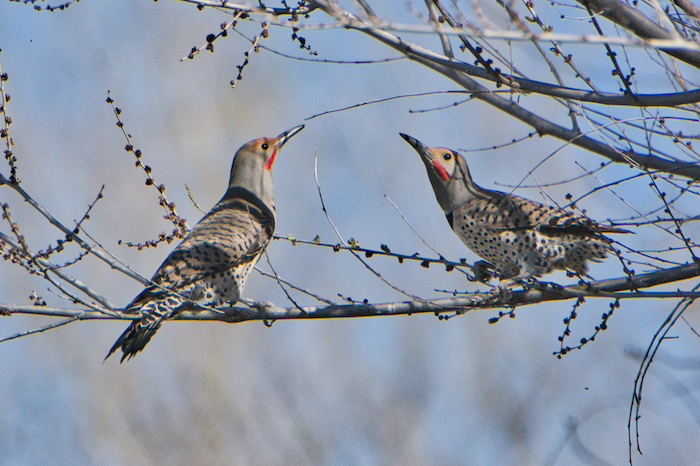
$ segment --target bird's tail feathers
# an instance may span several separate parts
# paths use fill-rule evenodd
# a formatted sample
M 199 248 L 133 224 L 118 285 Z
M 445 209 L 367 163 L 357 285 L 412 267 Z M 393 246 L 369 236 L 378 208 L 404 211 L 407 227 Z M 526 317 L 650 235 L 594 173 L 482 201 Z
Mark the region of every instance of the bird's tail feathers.
M 123 353 L 120 363 L 130 359 L 144 348 L 155 334 L 162 324 L 163 321 L 168 319 L 173 313 L 172 308 L 162 303 L 156 301 L 152 301 L 143 305 L 139 311 L 143 317 L 139 320 L 134 320 L 113 345 L 105 359 L 109 358 L 120 347 Z

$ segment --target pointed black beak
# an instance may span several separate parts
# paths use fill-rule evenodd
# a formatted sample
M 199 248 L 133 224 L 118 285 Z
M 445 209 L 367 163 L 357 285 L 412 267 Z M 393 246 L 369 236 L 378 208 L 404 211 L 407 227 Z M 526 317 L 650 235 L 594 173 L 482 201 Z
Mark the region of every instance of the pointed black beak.
M 405 139 L 419 154 L 426 165 L 432 165 L 433 161 L 433 157 L 426 145 L 414 138 L 408 135 L 403 133 L 399 133 L 401 137 Z
M 420 153 L 426 153 L 428 148 L 423 143 L 412 137 L 408 135 L 403 133 L 399 133 L 401 137 L 407 141 L 414 149 Z
M 300 125 L 282 133 L 277 137 L 277 141 L 276 145 L 278 149 L 281 149 L 284 144 L 295 135 L 304 129 L 305 125 Z

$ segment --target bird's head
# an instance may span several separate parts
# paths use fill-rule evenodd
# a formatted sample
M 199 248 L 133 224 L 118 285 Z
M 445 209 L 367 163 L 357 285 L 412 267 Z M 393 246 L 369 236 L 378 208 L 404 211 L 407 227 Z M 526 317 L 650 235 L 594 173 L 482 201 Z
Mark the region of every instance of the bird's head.
M 304 128 L 304 124 L 284 132 L 275 138 L 259 138 L 244 144 L 237 152 L 233 161 L 229 185 L 229 189 L 236 187 L 241 187 L 246 189 L 257 196 L 268 205 L 274 205 L 274 191 L 272 173 L 273 166 L 277 156 L 285 143 Z
M 466 161 L 459 153 L 453 150 L 439 147 L 429 148 L 413 137 L 400 133 L 403 138 L 417 151 L 426 167 L 430 181 L 439 204 L 445 213 L 449 213 L 472 198 L 474 193 L 477 189 L 473 183 Z

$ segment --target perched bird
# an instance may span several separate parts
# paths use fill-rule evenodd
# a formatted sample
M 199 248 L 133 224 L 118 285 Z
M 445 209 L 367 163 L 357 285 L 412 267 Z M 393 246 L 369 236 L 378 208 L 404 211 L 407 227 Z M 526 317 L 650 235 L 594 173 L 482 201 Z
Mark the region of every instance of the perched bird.
M 125 309 L 126 313 L 141 314 L 141 319 L 133 321 L 112 347 L 105 360 L 119 348 L 123 351 L 121 362 L 142 350 L 161 326 L 162 322 L 173 317 L 181 306 L 194 302 L 209 306 L 231 305 L 240 300 L 246 279 L 273 236 L 276 222 L 272 169 L 277 155 L 284 144 L 292 137 L 303 129 L 303 124 L 272 138 L 261 138 L 248 142 L 238 150 L 233 160 L 228 188 L 224 196 L 169 255 L 151 279 L 153 284 L 142 291 Z
M 587 260 L 600 261 L 611 250 L 610 241 L 603 233 L 632 233 L 626 230 L 604 226 L 582 215 L 506 193 L 481 188 L 474 183 L 465 159 L 456 151 L 444 148 L 429 148 L 413 137 L 400 133 L 403 138 L 417 151 L 426 167 L 435 195 L 453 230 L 470 250 L 491 264 L 502 280 L 513 283 L 549 273 L 555 269 L 568 270 L 579 275 L 585 275 L 587 271 Z

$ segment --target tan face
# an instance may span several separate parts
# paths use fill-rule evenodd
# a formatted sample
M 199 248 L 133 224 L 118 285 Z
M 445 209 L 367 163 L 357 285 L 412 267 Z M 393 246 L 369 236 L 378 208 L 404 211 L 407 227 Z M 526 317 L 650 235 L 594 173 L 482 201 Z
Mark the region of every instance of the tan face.
M 411 136 L 401 133 L 401 137 L 409 143 L 418 153 L 427 170 L 429 178 L 437 200 L 444 212 L 449 213 L 469 200 L 476 189 L 471 180 L 466 162 L 456 151 L 441 147 L 430 148 Z
M 264 165 L 264 169 L 268 171 L 272 170 L 279 148 L 278 141 L 276 138 L 261 138 L 248 142 L 244 147 L 247 153 L 254 153 L 256 157 L 258 157 L 262 159 Z
M 428 148 L 427 150 L 430 157 L 433 169 L 439 178 L 443 181 L 449 180 L 454 174 L 456 170 L 457 155 L 453 150 L 445 148 L 435 147 L 437 148 Z

